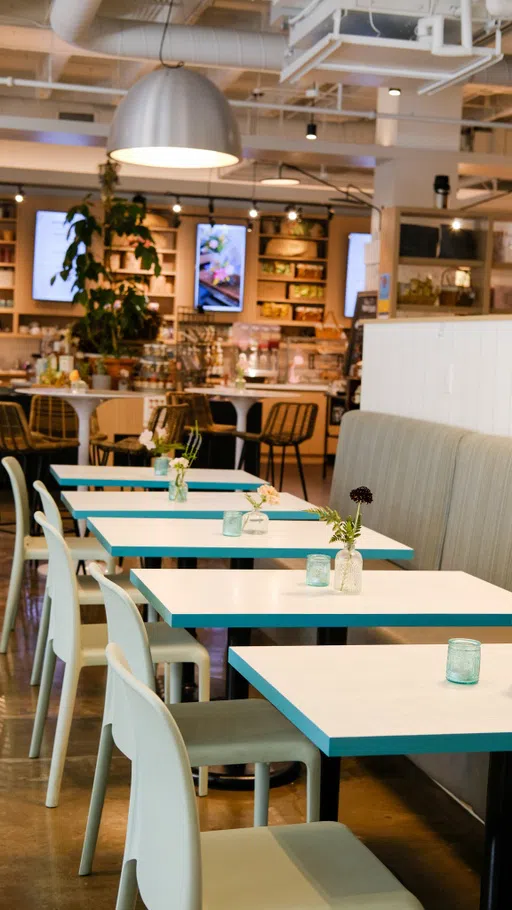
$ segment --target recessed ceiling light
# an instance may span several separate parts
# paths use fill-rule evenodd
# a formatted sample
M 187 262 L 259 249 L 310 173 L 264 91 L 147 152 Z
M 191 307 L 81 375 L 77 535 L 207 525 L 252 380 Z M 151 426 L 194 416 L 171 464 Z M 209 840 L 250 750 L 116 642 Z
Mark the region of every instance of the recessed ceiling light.
M 392 87 L 388 89 L 388 93 L 390 96 L 397 97 L 401 95 L 401 89 L 397 87 Z

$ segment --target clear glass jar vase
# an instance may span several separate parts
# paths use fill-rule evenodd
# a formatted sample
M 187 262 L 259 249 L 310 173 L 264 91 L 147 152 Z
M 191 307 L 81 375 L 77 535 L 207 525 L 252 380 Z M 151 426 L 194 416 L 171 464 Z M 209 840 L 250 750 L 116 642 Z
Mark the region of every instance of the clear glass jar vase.
M 268 515 L 259 508 L 256 508 L 245 514 L 242 525 L 243 533 L 256 535 L 260 535 L 268 533 L 269 519 Z
M 350 595 L 361 593 L 362 589 L 363 560 L 361 554 L 354 548 L 343 548 L 336 554 L 335 561 L 334 588 L 338 593 Z
M 169 460 L 168 456 L 156 456 L 153 463 L 154 471 L 155 475 L 164 476 L 168 474 L 169 468 Z
M 174 479 L 169 482 L 169 500 L 179 503 L 187 502 L 188 497 L 188 486 L 187 482 L 183 480 Z

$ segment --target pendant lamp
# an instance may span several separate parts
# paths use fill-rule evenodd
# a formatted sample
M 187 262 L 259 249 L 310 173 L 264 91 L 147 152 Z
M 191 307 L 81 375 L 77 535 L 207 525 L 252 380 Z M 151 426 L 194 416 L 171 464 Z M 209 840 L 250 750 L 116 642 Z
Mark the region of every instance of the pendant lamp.
M 113 159 L 123 163 L 164 168 L 220 168 L 235 164 L 243 157 L 238 126 L 228 101 L 215 85 L 203 75 L 182 66 L 174 67 L 162 66 L 137 81 L 118 106 L 112 122 L 107 143 L 107 153 Z

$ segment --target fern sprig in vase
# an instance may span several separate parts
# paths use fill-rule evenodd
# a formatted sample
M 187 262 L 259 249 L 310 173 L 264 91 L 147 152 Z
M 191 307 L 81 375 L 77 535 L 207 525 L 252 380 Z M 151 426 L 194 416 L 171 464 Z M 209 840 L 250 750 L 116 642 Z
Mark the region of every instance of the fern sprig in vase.
M 344 520 L 336 510 L 327 507 L 311 509 L 307 511 L 317 514 L 319 518 L 332 528 L 333 533 L 329 543 L 338 542 L 343 543 L 343 547 L 337 554 L 335 560 L 334 589 L 343 594 L 360 594 L 362 589 L 362 580 L 363 560 L 361 554 L 356 548 L 356 543 L 361 534 L 362 524 L 361 507 L 363 503 L 371 504 L 373 500 L 373 495 L 368 487 L 361 486 L 352 490 L 349 497 L 357 504 L 356 517 L 349 516 Z

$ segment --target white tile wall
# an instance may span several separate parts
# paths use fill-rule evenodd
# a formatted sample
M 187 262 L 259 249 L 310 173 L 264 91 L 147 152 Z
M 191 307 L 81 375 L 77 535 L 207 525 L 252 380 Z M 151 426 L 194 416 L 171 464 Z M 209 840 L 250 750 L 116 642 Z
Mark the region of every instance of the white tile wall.
M 367 324 L 364 330 L 364 360 L 361 405 L 362 409 L 434 421 L 492 434 L 512 435 L 512 318 L 491 319 L 482 320 L 463 318 L 455 321 L 395 322 Z

